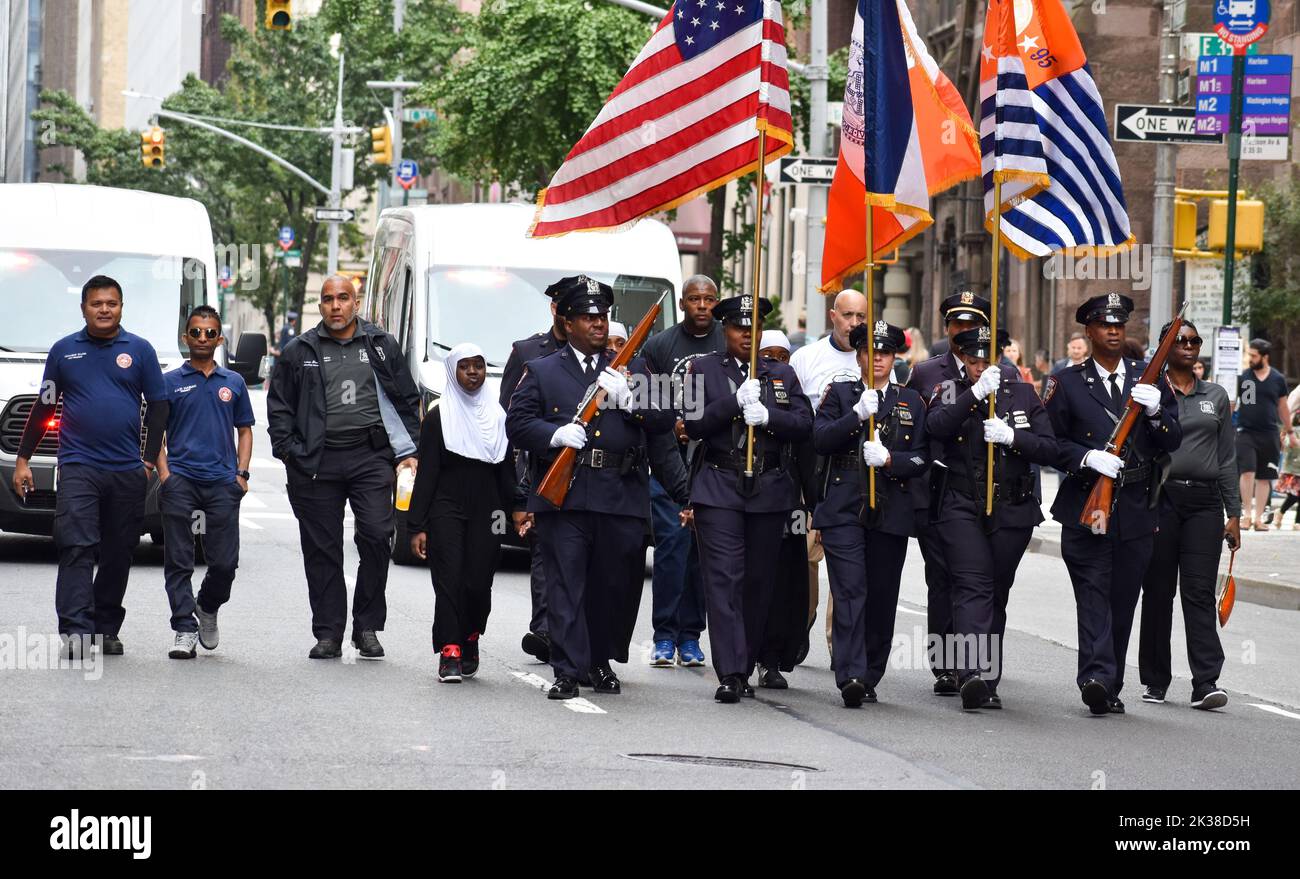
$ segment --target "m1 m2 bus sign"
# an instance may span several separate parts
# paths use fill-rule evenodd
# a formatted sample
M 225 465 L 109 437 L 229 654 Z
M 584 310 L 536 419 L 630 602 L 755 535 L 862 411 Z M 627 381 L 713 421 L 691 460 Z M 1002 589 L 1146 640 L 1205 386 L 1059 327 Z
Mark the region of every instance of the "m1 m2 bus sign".
M 1268 0 L 1213 0 L 1215 6 L 1214 31 L 1222 41 L 1232 46 L 1236 54 L 1244 54 L 1249 46 L 1264 36 L 1269 27 L 1270 8 Z

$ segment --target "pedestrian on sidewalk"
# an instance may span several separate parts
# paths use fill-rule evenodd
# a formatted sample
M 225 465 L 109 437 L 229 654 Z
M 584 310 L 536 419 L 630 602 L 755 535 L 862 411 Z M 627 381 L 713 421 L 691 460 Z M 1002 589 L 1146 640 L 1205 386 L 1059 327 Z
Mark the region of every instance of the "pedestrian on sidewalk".
M 238 374 L 217 365 L 213 353 L 224 341 L 218 311 L 202 304 L 191 311 L 183 338 L 191 358 L 163 376 L 169 403 L 165 453 L 159 458 L 159 500 L 164 536 L 164 577 L 174 635 L 168 654 L 173 659 L 193 659 L 196 654 L 196 641 L 209 651 L 218 647 L 217 611 L 229 599 L 239 556 L 239 508 L 248 486 L 255 419 L 244 380 Z M 192 586 L 196 535 L 201 538 L 207 569 L 196 601 Z
M 487 365 L 482 350 L 471 342 L 455 346 L 445 358 L 446 391 L 427 414 L 423 424 L 417 456 L 419 465 L 407 518 L 412 553 L 429 563 L 435 598 L 432 634 L 434 652 L 439 655 L 438 680 L 452 684 L 474 675 L 479 667 L 479 641 L 486 628 L 491 606 L 491 588 L 500 557 L 504 527 L 516 510 L 514 461 L 507 459 L 506 414 L 499 402 L 483 391 Z
M 1237 401 L 1237 453 L 1240 476 L 1240 492 L 1245 504 L 1245 526 L 1260 531 L 1268 531 L 1265 510 L 1270 500 L 1273 480 L 1278 477 L 1282 435 L 1288 432 L 1292 421 L 1286 382 L 1281 373 L 1271 367 L 1271 344 L 1264 339 L 1254 339 L 1248 344 L 1249 368 L 1240 374 Z
M 385 655 L 376 633 L 384 628 L 386 614 L 385 594 L 394 525 L 393 489 L 397 471 L 416 467 L 416 439 L 420 430 L 420 396 L 397 340 L 379 326 L 359 319 L 357 294 L 350 278 L 334 275 L 325 279 L 320 291 L 321 324 L 293 338 L 276 364 L 273 382 L 267 397 L 268 428 L 274 455 L 285 463 L 289 499 L 297 521 L 317 643 L 308 654 L 313 659 L 340 658 L 349 609 L 343 567 L 344 505 L 350 505 L 354 518 L 354 540 L 360 556 L 352 605 L 352 641 L 363 659 L 380 659 Z
M 1140 681 L 1144 685 L 1143 702 L 1162 703 L 1172 679 L 1170 645 L 1174 593 L 1180 591 L 1192 685 L 1192 707 L 1203 709 L 1223 707 L 1228 697 L 1216 684 L 1225 659 L 1217 632 L 1216 589 L 1219 561 L 1225 539 L 1231 549 L 1240 543 L 1240 497 L 1237 483 L 1236 442 L 1231 415 L 1231 402 L 1222 386 L 1196 378 L 1193 370 L 1203 343 L 1194 323 L 1185 321 L 1170 355 L 1166 372 L 1178 403 L 1178 420 L 1182 430 L 1182 444 L 1170 453 L 1158 502 L 1159 520 L 1150 563 L 1143 581 L 1139 652 Z
M 1283 437 L 1283 459 L 1280 476 L 1277 485 L 1278 492 L 1284 495 L 1284 500 L 1274 523 L 1278 529 L 1282 528 L 1284 515 L 1293 506 L 1297 506 L 1296 518 L 1292 525 L 1292 530 L 1300 530 L 1300 412 L 1292 408 L 1292 430 Z

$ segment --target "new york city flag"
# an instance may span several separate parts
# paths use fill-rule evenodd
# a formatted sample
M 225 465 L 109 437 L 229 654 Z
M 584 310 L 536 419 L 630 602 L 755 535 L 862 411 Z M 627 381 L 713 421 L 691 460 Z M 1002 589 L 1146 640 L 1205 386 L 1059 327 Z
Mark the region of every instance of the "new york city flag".
M 1021 259 L 1064 251 L 1108 253 L 1128 248 L 1134 243 L 1115 155 L 1110 142 L 1100 94 L 1088 68 L 1085 53 L 1061 0 L 989 0 L 981 62 L 981 141 L 986 227 L 993 232 L 995 180 L 1001 182 L 1001 227 L 1005 245 Z
M 873 209 L 873 246 L 877 255 L 899 246 L 931 225 L 930 196 L 979 174 L 979 146 L 974 126 L 957 90 L 941 71 L 920 38 L 904 0 L 859 0 L 851 39 L 839 158 L 829 195 L 821 283 L 823 292 L 840 290 L 844 276 L 861 272 L 866 262 L 866 208 Z

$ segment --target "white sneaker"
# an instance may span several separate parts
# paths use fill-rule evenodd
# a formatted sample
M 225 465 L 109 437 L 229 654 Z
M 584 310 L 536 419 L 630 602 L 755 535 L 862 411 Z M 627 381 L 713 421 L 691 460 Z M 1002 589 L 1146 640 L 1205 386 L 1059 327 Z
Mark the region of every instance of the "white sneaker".
M 175 632 L 173 644 L 168 653 L 169 657 L 175 659 L 193 659 L 196 655 L 196 645 L 198 641 L 198 634 L 191 632 Z
M 195 614 L 198 624 L 198 641 L 206 650 L 213 650 L 217 648 L 219 641 L 219 633 L 217 623 L 217 613 L 205 613 L 196 603 Z
M 1203 695 L 1200 699 L 1194 699 L 1191 703 L 1191 707 L 1202 710 L 1212 710 L 1224 707 L 1227 703 L 1228 699 L 1227 694 L 1222 690 L 1217 688 Z

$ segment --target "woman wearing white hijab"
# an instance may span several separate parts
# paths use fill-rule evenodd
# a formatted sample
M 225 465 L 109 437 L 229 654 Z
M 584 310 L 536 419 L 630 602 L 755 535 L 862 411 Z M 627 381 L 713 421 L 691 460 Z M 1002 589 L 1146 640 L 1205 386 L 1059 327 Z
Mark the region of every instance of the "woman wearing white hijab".
M 419 465 L 408 515 L 408 530 L 413 554 L 429 561 L 435 594 L 433 645 L 439 656 L 439 681 L 453 683 L 476 673 L 479 662 L 479 637 L 485 629 L 490 609 L 491 587 L 500 554 L 500 536 L 493 526 L 514 510 L 516 489 L 513 467 L 506 459 L 505 413 L 495 397 L 483 391 L 487 368 L 482 350 L 467 342 L 451 349 L 444 363 L 447 374 L 445 390 L 423 421 L 418 452 Z

